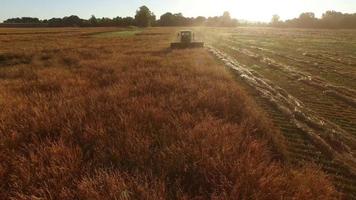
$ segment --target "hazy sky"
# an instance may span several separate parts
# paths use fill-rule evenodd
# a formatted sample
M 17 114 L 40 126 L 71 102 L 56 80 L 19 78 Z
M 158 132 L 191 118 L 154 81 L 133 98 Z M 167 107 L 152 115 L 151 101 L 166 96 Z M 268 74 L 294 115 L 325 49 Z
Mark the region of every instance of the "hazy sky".
M 0 22 L 7 18 L 16 17 L 29 16 L 41 18 L 63 17 L 74 14 L 84 18 L 88 18 L 93 14 L 100 17 L 133 16 L 137 8 L 142 5 L 147 5 L 158 17 L 165 12 L 169 11 L 174 13 L 181 12 L 186 16 L 213 16 L 220 15 L 225 11 L 229 11 L 234 18 L 256 21 L 270 21 L 272 14 L 279 14 L 283 20 L 296 17 L 302 12 L 309 11 L 315 13 L 318 17 L 327 10 L 333 10 L 351 13 L 356 13 L 356 0 L 59 0 L 0 0 Z

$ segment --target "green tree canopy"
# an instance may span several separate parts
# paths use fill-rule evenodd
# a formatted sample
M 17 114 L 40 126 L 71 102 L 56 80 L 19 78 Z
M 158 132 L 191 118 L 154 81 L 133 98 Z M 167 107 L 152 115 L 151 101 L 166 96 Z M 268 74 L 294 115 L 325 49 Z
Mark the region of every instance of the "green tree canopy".
M 137 26 L 144 27 L 148 27 L 152 25 L 155 21 L 156 18 L 153 12 L 151 12 L 147 6 L 141 6 L 136 12 L 135 19 L 135 23 L 136 21 Z

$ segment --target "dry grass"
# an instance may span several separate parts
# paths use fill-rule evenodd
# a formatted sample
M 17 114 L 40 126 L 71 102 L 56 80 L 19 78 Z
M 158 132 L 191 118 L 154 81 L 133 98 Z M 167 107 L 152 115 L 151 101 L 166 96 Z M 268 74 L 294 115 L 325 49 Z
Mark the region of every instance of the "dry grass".
M 154 29 L 150 32 L 159 34 L 145 34 L 124 38 L 95 38 L 83 35 L 84 30 L 69 34 L 63 31 L 37 36 L 14 34 L 0 35 L 1 48 L 10 39 L 13 43 L 0 51 L 0 199 L 334 199 L 338 197 L 334 188 L 326 176 L 315 167 L 293 168 L 278 161 L 285 148 L 278 132 L 234 81 L 232 76 L 204 50 L 186 50 L 169 52 L 166 47 L 174 34 L 174 29 Z M 35 43 L 40 37 L 42 43 Z

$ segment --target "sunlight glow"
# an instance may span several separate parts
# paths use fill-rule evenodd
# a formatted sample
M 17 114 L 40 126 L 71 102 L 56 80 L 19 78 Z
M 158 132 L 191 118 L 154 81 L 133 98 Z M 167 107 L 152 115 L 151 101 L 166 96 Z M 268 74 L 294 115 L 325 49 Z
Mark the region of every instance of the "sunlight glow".
M 93 14 L 99 17 L 134 16 L 136 9 L 143 5 L 148 6 L 158 17 L 167 12 L 178 13 L 183 13 L 183 15 L 188 17 L 205 16 L 219 16 L 225 11 L 229 11 L 232 17 L 239 19 L 243 19 L 253 21 L 260 21 L 269 22 L 273 14 L 278 14 L 283 20 L 298 17 L 301 12 L 314 12 L 318 18 L 327 10 L 335 10 L 341 12 L 356 13 L 356 0 L 133 0 L 129 1 L 125 0 L 65 0 L 59 1 L 37 0 L 13 0 L 9 1 L 3 0 L 0 7 L 0 21 L 8 18 L 28 16 L 43 18 L 61 17 L 71 15 L 76 15 L 88 19 Z
M 327 10 L 334 10 L 336 6 L 335 5 L 335 1 L 327 0 L 258 0 L 199 0 L 195 1 L 192 1 L 193 6 L 192 7 L 193 9 L 187 11 L 188 15 L 194 16 L 199 15 L 212 16 L 220 14 L 224 11 L 229 11 L 233 17 L 240 19 L 246 19 L 252 21 L 270 21 L 273 14 L 278 14 L 283 20 L 292 18 L 297 17 L 300 13 L 305 12 L 314 12 L 317 17 L 321 17 L 321 14 Z M 349 0 L 340 0 L 337 4 L 339 8 L 338 11 L 349 12 L 355 12 L 356 10 L 352 8 L 353 3 Z M 180 0 L 181 3 L 185 3 L 188 1 Z

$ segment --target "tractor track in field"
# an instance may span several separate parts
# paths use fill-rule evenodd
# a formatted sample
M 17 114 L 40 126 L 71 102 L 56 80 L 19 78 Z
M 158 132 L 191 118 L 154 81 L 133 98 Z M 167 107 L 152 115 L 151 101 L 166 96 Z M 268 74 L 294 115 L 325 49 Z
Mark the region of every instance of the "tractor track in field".
M 331 84 L 324 80 L 318 77 L 313 76 L 312 74 L 300 71 L 289 65 L 284 64 L 277 61 L 272 58 L 262 55 L 257 54 L 246 49 L 242 49 L 231 46 L 226 46 L 230 49 L 253 59 L 257 60 L 261 63 L 277 69 L 283 72 L 292 79 L 302 82 L 319 90 L 325 93 L 338 98 L 348 104 L 352 106 L 356 107 L 356 91 L 347 87 L 343 86 L 338 86 Z
M 282 113 L 277 110 L 273 108 L 273 105 L 264 99 L 254 90 L 250 86 L 246 85 L 249 90 L 249 94 L 254 97 L 258 105 L 262 107 L 262 109 L 266 111 L 268 115 L 281 131 L 281 132 L 286 139 L 287 153 L 288 158 L 292 164 L 304 164 L 304 162 L 311 162 L 315 163 L 319 166 L 330 175 L 335 184 L 339 191 L 345 194 L 348 199 L 356 199 L 356 174 L 349 170 L 348 166 L 345 165 L 339 162 L 335 162 L 326 155 L 321 152 L 309 139 L 302 130 L 298 129 L 293 123 L 289 122 L 287 118 Z
M 356 185 L 355 156 L 354 152 L 356 143 L 354 135 L 352 135 L 345 130 L 310 111 L 303 103 L 284 90 L 275 85 L 253 70 L 249 69 L 232 57 L 212 46 L 208 46 L 209 51 L 213 54 L 229 68 L 238 75 L 238 79 L 244 85 L 249 88 L 249 92 L 254 96 L 257 102 L 270 116 L 272 120 L 280 129 L 286 139 L 288 155 L 286 157 L 293 163 L 301 164 L 305 161 L 311 161 L 321 166 L 333 179 L 338 189 L 346 195 L 348 199 L 356 199 Z
M 354 80 L 354 76 L 350 75 L 354 73 L 346 73 L 342 71 L 346 68 L 350 71 L 352 71 L 356 65 L 356 63 L 351 63 L 351 61 L 347 62 L 341 62 L 340 59 L 335 58 L 333 59 L 327 58 L 318 54 L 316 54 L 321 56 L 309 56 L 314 54 L 309 53 L 305 52 L 299 54 L 303 55 L 303 58 L 298 58 L 294 56 L 291 56 L 285 53 L 279 53 L 275 51 L 268 49 L 260 47 L 254 46 L 249 46 L 244 44 L 242 45 L 235 41 L 227 39 L 228 40 L 224 40 L 224 44 L 228 44 L 229 46 L 241 51 L 251 58 L 264 58 L 262 57 L 270 58 L 266 54 L 273 55 L 271 56 L 282 58 L 293 62 L 298 64 L 298 66 L 307 69 L 306 66 L 312 66 L 317 68 L 320 70 L 326 70 L 326 71 L 330 70 L 330 65 L 334 69 L 333 73 L 337 74 L 343 77 L 347 77 L 351 80 Z M 354 95 L 354 99 L 356 94 L 356 90 L 351 89 L 344 86 L 340 86 L 332 87 L 331 83 L 326 83 L 325 80 L 321 80 L 329 87 L 347 90 L 351 90 Z M 311 75 L 310 73 L 302 72 L 299 70 L 294 70 L 294 72 L 301 73 L 307 76 Z M 243 46 L 243 48 L 236 48 L 230 44 L 238 44 L 239 46 Z M 291 66 L 280 63 L 279 64 L 284 65 L 289 69 L 296 69 Z M 257 53 L 251 51 L 251 50 L 259 51 Z M 274 64 L 275 60 L 270 64 Z M 339 64 L 343 64 L 340 67 Z M 306 57 L 309 59 L 304 59 Z
M 245 45 L 252 49 L 258 50 L 258 51 L 267 53 L 282 57 L 298 62 L 306 64 L 312 64 L 316 62 L 323 63 L 325 62 L 328 63 L 342 64 L 348 66 L 352 66 L 350 67 L 356 66 L 356 62 L 351 61 L 356 58 L 353 58 L 355 57 L 348 55 L 350 56 L 345 55 L 343 59 L 335 57 L 335 55 L 333 55 L 328 52 L 323 52 L 323 54 L 317 53 L 313 53 L 310 51 L 302 51 L 298 50 L 299 53 L 304 57 L 308 57 L 314 59 L 312 60 L 305 60 L 294 57 L 288 55 L 283 53 L 279 53 L 270 49 L 265 48 L 252 45 L 249 45 L 251 46 Z M 229 39 L 228 40 L 224 40 L 229 43 L 233 43 L 237 44 L 237 42 L 233 40 Z M 347 58 L 349 59 L 344 59 Z
M 303 51 L 298 49 L 296 53 L 292 56 L 286 53 L 282 53 L 269 49 L 263 47 L 259 47 L 254 45 L 249 45 L 235 41 L 231 39 L 226 39 L 222 42 L 230 45 L 232 44 L 240 46 L 249 51 L 256 51 L 252 54 L 262 55 L 261 54 L 265 56 L 269 55 L 273 57 L 277 57 L 287 61 L 295 63 L 298 67 L 306 71 L 309 71 L 314 68 L 313 72 L 320 73 L 320 71 L 327 73 L 331 71 L 334 75 L 336 75 L 340 78 L 350 80 L 347 82 L 354 82 L 356 73 L 354 73 L 354 67 L 356 66 L 356 62 L 353 61 L 352 57 L 345 55 L 341 58 L 336 58 L 332 56 L 327 56 L 319 54 L 321 53 L 315 54 L 305 50 Z M 296 55 L 300 55 L 299 57 Z
M 228 49 L 257 61 L 261 64 L 265 65 L 269 72 L 265 72 L 264 74 L 273 72 L 272 76 L 279 75 L 277 78 L 279 81 L 288 82 L 288 84 L 283 84 L 287 91 L 293 91 L 293 95 L 298 98 L 302 99 L 307 106 L 306 107 L 315 111 L 321 116 L 331 121 L 335 124 L 341 127 L 353 136 L 356 136 L 356 91 L 346 87 L 333 85 L 320 78 L 315 77 L 310 74 L 303 72 L 297 70 L 291 66 L 278 62 L 268 57 L 256 55 L 252 52 L 241 50 L 230 46 L 226 46 Z M 298 90 L 295 86 L 295 84 L 303 83 L 303 93 L 297 92 Z M 308 96 L 308 98 L 304 97 Z
M 290 76 L 290 77 L 303 82 L 309 85 L 313 86 L 318 89 L 320 89 L 327 93 L 338 97 L 342 100 L 356 107 L 356 91 L 352 89 L 342 86 L 336 86 L 332 84 L 328 83 L 322 79 L 314 76 L 308 73 L 302 72 L 289 65 L 286 65 L 282 63 L 278 62 L 272 58 L 260 55 L 250 51 L 246 49 L 242 49 L 230 46 L 227 47 L 231 49 L 252 58 L 256 59 L 260 62 L 276 68 L 284 72 Z

